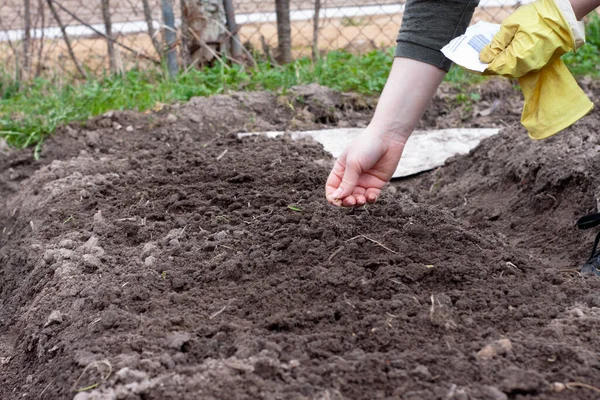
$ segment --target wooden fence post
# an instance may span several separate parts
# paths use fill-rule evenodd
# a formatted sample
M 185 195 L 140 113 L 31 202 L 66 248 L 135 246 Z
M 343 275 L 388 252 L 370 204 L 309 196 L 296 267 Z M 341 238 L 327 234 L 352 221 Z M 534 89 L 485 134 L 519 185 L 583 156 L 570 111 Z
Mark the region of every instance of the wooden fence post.
M 288 63 L 292 61 L 291 46 L 291 33 L 290 10 L 290 5 L 289 0 L 275 0 L 277 23 L 278 47 L 278 53 L 277 58 L 280 63 Z
M 115 50 L 113 40 L 111 18 L 109 4 L 109 0 L 101 0 L 103 20 L 104 22 L 106 35 L 109 39 L 107 41 L 107 46 L 109 61 L 110 68 L 111 72 L 116 73 L 117 71 L 117 64 L 115 56 Z
M 39 77 L 41 74 L 43 66 L 43 57 L 45 37 L 46 24 L 45 13 L 45 9 L 43 0 L 38 0 L 38 7 L 41 19 L 41 32 L 39 40 L 39 45 L 38 49 L 36 71 L 35 76 Z
M 314 61 L 319 57 L 318 46 L 319 26 L 320 18 L 321 0 L 315 0 L 315 6 L 314 11 L 315 13 L 313 21 L 313 34 L 312 53 L 312 57 Z
M 162 50 L 154 29 L 152 11 L 149 5 L 148 0 L 142 0 L 144 15 L 146 22 L 148 31 L 148 35 L 150 36 L 152 44 L 159 58 L 162 58 Z
M 232 0 L 223 0 L 223 4 L 226 15 L 226 20 L 227 28 L 231 37 L 231 55 L 235 60 L 239 60 L 241 58 L 242 52 L 241 44 L 239 39 L 238 30 L 237 24 L 235 18 L 235 12 Z

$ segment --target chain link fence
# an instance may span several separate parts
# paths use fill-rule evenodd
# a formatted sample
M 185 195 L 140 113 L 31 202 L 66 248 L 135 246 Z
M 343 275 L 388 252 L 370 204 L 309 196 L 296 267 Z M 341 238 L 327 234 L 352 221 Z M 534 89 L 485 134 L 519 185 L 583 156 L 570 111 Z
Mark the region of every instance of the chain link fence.
M 219 61 L 233 34 L 238 38 L 245 58 L 251 55 L 275 58 L 278 44 L 276 4 L 275 0 L 74 0 L 2 0 L 0 7 L 0 73 L 19 79 L 29 79 L 39 76 L 67 78 L 101 75 L 109 71 L 122 71 L 134 68 L 152 68 L 159 64 L 166 53 L 178 54 L 179 68 L 191 68 L 198 64 Z M 388 0 L 288 0 L 292 55 L 296 57 L 321 55 L 339 49 L 360 53 L 393 46 L 402 20 L 404 2 Z M 522 3 L 517 0 L 482 0 L 472 22 L 483 20 L 499 22 Z M 227 29 L 226 11 L 227 3 L 231 4 L 237 24 L 234 33 Z M 175 24 L 171 27 L 164 25 L 165 7 L 175 14 Z M 165 32 L 177 33 L 176 39 L 166 44 Z

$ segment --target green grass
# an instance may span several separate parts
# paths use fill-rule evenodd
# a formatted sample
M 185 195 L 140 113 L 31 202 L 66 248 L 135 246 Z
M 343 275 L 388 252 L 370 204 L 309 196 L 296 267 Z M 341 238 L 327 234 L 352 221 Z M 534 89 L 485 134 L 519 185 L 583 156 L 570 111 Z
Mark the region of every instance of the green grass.
M 590 76 L 594 78 L 600 78 L 600 17 L 595 13 L 591 13 L 586 25 L 586 43 L 576 52 L 569 53 L 563 56 L 563 60 L 567 65 L 572 73 L 576 76 Z
M 466 88 L 474 84 L 480 83 L 489 78 L 466 71 L 466 70 L 455 65 L 453 65 L 450 70 L 446 75 L 444 81 L 451 83 L 460 88 Z
M 161 70 L 145 71 L 133 70 L 123 75 L 102 77 L 73 85 L 67 85 L 58 80 L 37 79 L 27 84 L 19 84 L 0 70 L 0 136 L 16 147 L 27 147 L 41 143 L 46 135 L 51 134 L 59 125 L 75 121 L 82 121 L 110 110 L 134 110 L 143 111 L 154 108 L 158 104 L 168 104 L 179 101 L 186 101 L 195 96 L 208 96 L 234 90 L 259 90 L 284 91 L 295 85 L 317 83 L 337 90 L 357 92 L 367 95 L 376 95 L 381 92 L 387 78 L 393 59 L 393 50 L 374 51 L 364 55 L 354 55 L 336 50 L 315 62 L 305 57 L 285 66 L 273 66 L 267 62 L 260 62 L 254 69 L 236 65 L 225 67 L 219 64 L 214 67 L 182 73 L 174 79 L 168 79 Z M 568 54 L 563 57 L 571 70 L 576 76 L 587 75 L 600 78 L 600 18 L 593 16 L 586 26 L 588 42 L 576 53 Z M 464 89 L 465 101 L 475 101 L 468 92 L 468 87 L 487 79 L 470 73 L 454 66 L 446 77 L 446 81 Z
M 260 90 L 285 91 L 292 86 L 316 82 L 337 90 L 373 94 L 380 92 L 383 87 L 393 59 L 391 51 L 375 51 L 362 56 L 358 56 L 343 52 L 333 52 L 314 63 L 305 57 L 285 66 L 273 66 L 263 61 L 255 68 L 247 68 L 237 65 L 225 67 L 220 64 L 214 67 L 182 73 L 175 79 L 167 79 L 161 71 L 130 71 L 124 75 L 103 77 L 74 85 L 61 85 L 52 80 L 38 79 L 26 85 L 20 86 L 0 74 L 0 136 L 4 136 L 9 143 L 17 147 L 26 147 L 36 144 L 62 124 L 74 121 L 82 121 L 110 110 L 123 110 L 127 109 L 143 111 L 153 108 L 160 103 L 167 104 L 179 101 L 186 101 L 195 96 L 208 96 L 232 90 Z

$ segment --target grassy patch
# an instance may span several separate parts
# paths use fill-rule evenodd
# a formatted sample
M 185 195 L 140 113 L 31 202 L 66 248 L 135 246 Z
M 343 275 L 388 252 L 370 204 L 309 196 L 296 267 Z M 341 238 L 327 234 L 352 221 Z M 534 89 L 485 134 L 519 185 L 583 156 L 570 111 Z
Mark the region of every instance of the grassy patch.
M 103 77 L 74 85 L 62 85 L 55 81 L 38 79 L 22 87 L 5 76 L 0 75 L 0 135 L 6 138 L 9 143 L 17 147 L 26 147 L 37 143 L 61 124 L 76 121 L 82 121 L 110 110 L 123 110 L 128 109 L 142 111 L 150 109 L 161 103 L 167 104 L 179 101 L 186 101 L 195 96 L 208 96 L 232 90 L 286 90 L 292 86 L 315 82 L 342 91 L 352 91 L 367 94 L 379 93 L 384 85 L 393 57 L 390 51 L 375 51 L 365 55 L 358 56 L 343 52 L 333 52 L 314 63 L 305 57 L 285 66 L 273 66 L 263 61 L 255 68 L 246 68 L 236 65 L 225 67 L 221 65 L 180 74 L 176 79 L 169 79 L 160 71 L 130 71 L 124 75 Z
M 444 80 L 457 86 L 461 88 L 466 88 L 474 84 L 480 83 L 489 78 L 469 72 L 455 65 L 453 65 L 450 70 L 446 75 Z
M 82 121 L 110 110 L 129 110 L 145 111 L 158 105 L 188 100 L 195 96 L 208 96 L 234 90 L 262 90 L 285 91 L 293 85 L 316 83 L 338 90 L 355 92 L 376 96 L 383 88 L 393 60 L 393 49 L 374 51 L 364 55 L 354 55 L 341 51 L 334 51 L 315 62 L 305 57 L 285 66 L 274 66 L 266 62 L 261 62 L 254 68 L 247 68 L 236 65 L 225 67 L 221 65 L 182 73 L 175 79 L 168 79 L 162 71 L 142 71 L 134 70 L 120 76 L 106 76 L 73 85 L 64 84 L 60 79 L 52 80 L 38 79 L 26 84 L 17 83 L 0 70 L 0 136 L 16 147 L 27 147 L 39 143 L 59 125 L 75 121 Z M 575 75 L 600 76 L 600 18 L 594 15 L 586 25 L 588 41 L 577 53 L 565 55 L 565 60 Z M 464 89 L 465 96 L 469 96 L 468 87 L 487 79 L 470 73 L 454 66 L 446 76 L 446 81 Z

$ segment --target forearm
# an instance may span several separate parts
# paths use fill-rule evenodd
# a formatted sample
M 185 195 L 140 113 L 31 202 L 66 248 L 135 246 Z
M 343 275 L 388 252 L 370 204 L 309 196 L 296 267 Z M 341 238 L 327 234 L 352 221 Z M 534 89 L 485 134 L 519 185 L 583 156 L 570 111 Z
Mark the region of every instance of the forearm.
M 578 20 L 580 20 L 588 14 L 595 9 L 600 6 L 600 0 L 570 0 L 571 5 L 573 9 Z
M 380 98 L 373 118 L 371 122 L 370 127 L 396 140 L 400 140 L 408 138 L 424 113 L 445 75 L 445 71 L 430 64 L 406 58 L 397 57 L 394 61 L 390 74 Z
M 406 139 L 413 131 L 450 67 L 452 63 L 441 52 L 441 48 L 466 30 L 478 0 L 408 0 L 406 6 L 401 28 L 397 40 L 396 57 L 386 85 L 380 98 L 378 106 L 370 126 L 379 133 L 395 139 Z

